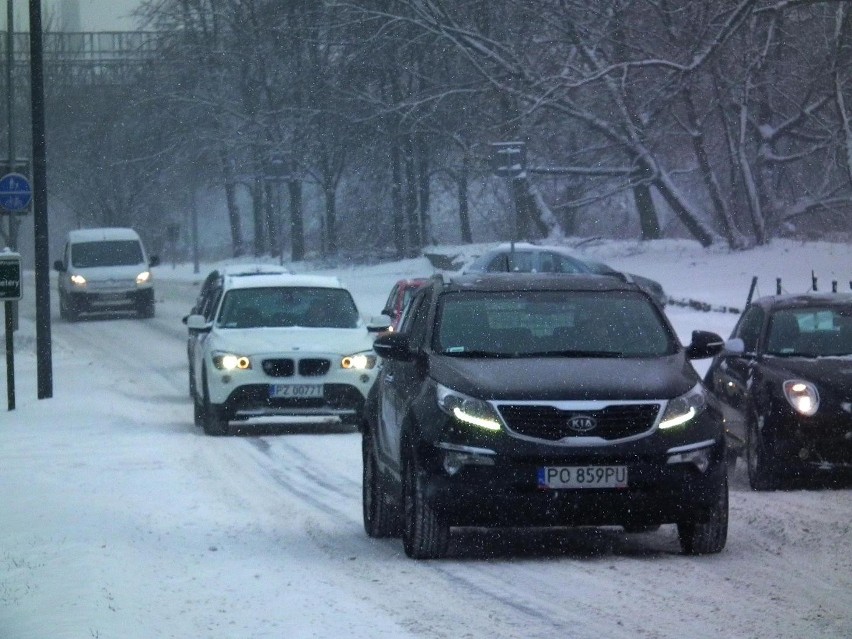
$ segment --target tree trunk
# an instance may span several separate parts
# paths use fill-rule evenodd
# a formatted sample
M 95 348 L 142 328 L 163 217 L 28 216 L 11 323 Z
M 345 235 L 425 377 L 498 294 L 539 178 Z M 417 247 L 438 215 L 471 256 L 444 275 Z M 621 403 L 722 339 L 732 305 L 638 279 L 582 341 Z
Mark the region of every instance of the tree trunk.
M 418 196 L 414 152 L 414 143 L 412 133 L 405 136 L 404 147 L 405 195 L 405 213 L 407 226 L 408 246 L 408 255 L 413 257 L 419 254 L 423 245 L 420 230 L 420 221 L 418 217 L 417 194 Z
M 402 180 L 401 155 L 396 136 L 390 140 L 391 149 L 391 169 L 392 173 L 391 190 L 392 215 L 393 235 L 396 254 L 398 259 L 403 259 L 405 254 L 404 215 L 403 211 L 402 192 L 403 187 Z
M 239 257 L 243 255 L 245 251 L 242 232 L 239 208 L 236 199 L 236 183 L 232 165 L 227 156 L 223 153 L 221 157 L 221 162 L 228 215 L 229 225 L 232 241 L 232 253 L 233 257 Z
M 642 241 L 658 239 L 661 237 L 661 230 L 656 208 L 651 193 L 650 189 L 647 184 L 643 182 L 639 182 L 633 186 L 633 192 L 634 200 L 640 223 Z
M 469 185 L 469 158 L 466 152 L 462 159 L 462 165 L 457 179 L 459 210 L 459 216 L 462 242 L 469 245 L 473 242 L 471 229 L 469 207 L 468 191 Z
M 291 235 L 291 260 L 297 262 L 305 259 L 304 227 L 302 201 L 302 183 L 298 180 L 289 180 L 288 183 Z
M 263 198 L 264 194 L 263 181 L 259 175 L 253 178 L 251 191 L 254 228 L 254 255 L 257 257 L 264 255 L 267 250 L 267 241 L 264 220 L 264 209 Z
M 328 254 L 333 256 L 337 254 L 338 250 L 336 228 L 336 189 L 331 185 L 326 184 L 324 189 L 325 203 L 325 249 Z
M 672 210 L 689 232 L 702 246 L 706 247 L 714 244 L 714 238 L 712 233 L 687 206 L 681 199 L 680 195 L 677 191 L 674 186 L 667 178 L 665 174 L 661 174 L 653 180 L 653 184 L 664 198 Z
M 429 149 L 424 135 L 419 134 L 416 139 L 417 168 L 418 188 L 418 197 L 420 228 L 420 235 L 423 244 L 431 244 L 435 240 L 431 236 L 431 222 L 429 214 L 430 196 L 430 164 Z

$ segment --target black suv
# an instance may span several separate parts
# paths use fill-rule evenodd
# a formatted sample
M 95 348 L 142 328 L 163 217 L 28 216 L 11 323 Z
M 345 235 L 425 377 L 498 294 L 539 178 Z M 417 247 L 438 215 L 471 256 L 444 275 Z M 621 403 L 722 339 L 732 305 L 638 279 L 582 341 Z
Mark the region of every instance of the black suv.
M 658 305 L 636 284 L 594 275 L 476 274 L 445 281 L 438 277 L 418 292 L 406 310 L 399 331 L 382 334 L 373 344 L 384 365 L 368 399 L 363 435 L 363 514 L 366 533 L 373 537 L 402 536 L 406 555 L 415 558 L 437 558 L 446 554 L 451 526 L 622 525 L 626 531 L 648 531 L 666 523 L 676 523 L 685 554 L 715 553 L 723 549 L 727 536 L 728 492 L 724 436 L 720 410 L 688 360 L 713 356 L 724 347 L 721 336 L 698 330 L 684 349 Z

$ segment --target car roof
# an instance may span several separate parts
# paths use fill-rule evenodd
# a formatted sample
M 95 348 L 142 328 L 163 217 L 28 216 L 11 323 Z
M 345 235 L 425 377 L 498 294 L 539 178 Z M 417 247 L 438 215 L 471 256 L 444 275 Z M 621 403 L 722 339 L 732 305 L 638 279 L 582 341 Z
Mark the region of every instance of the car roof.
M 225 265 L 219 268 L 219 274 L 224 277 L 229 276 L 250 276 L 266 274 L 289 274 L 293 272 L 283 266 L 263 263 L 241 263 L 239 264 L 233 264 Z
M 752 303 L 759 305 L 769 310 L 803 308 L 820 305 L 847 305 L 852 304 L 852 293 L 809 292 L 801 294 L 787 294 L 768 296 L 764 296 L 753 301 Z
M 458 275 L 444 281 L 443 286 L 445 290 L 510 291 L 527 290 L 550 291 L 643 291 L 640 287 L 631 282 L 610 276 L 593 274 L 531 273 L 510 273 L 497 272 L 493 273 L 478 273 Z
M 250 288 L 283 287 L 335 288 L 340 289 L 345 288 L 339 279 L 333 276 L 309 275 L 285 273 L 263 273 L 252 277 L 236 276 L 225 276 L 224 281 L 225 289 Z
M 71 242 L 80 242 L 118 240 L 138 240 L 139 236 L 136 231 L 130 228 L 110 227 L 103 227 L 101 228 L 92 228 L 72 230 L 68 234 L 68 240 Z

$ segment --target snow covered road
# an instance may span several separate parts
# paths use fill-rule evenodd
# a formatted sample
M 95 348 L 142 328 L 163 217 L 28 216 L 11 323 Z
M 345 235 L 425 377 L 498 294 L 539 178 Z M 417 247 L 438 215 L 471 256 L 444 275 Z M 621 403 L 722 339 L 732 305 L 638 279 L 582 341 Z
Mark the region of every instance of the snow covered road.
M 35 369 L 26 326 L 22 327 L 18 359 L 18 410 L 0 415 L 0 636 L 10 639 L 81 638 L 429 637 L 712 638 L 852 637 L 852 489 L 751 492 L 741 464 L 732 475 L 729 544 L 720 556 L 682 557 L 673 525 L 648 534 L 628 535 L 615 528 L 535 531 L 466 531 L 454 536 L 448 560 L 415 563 L 404 556 L 400 540 L 370 540 L 362 530 L 360 435 L 337 425 L 261 428 L 230 438 L 207 438 L 192 423 L 192 404 L 188 397 L 184 329 L 180 321 L 198 290 L 193 283 L 160 280 L 155 320 L 105 319 L 54 323 L 54 399 L 33 401 Z M 678 331 L 714 327 L 696 319 L 729 326 L 733 318 L 674 311 Z M 388 288 L 386 275 L 372 297 L 354 292 L 363 311 L 376 312 Z M 24 324 L 32 320 L 32 309 L 24 305 Z

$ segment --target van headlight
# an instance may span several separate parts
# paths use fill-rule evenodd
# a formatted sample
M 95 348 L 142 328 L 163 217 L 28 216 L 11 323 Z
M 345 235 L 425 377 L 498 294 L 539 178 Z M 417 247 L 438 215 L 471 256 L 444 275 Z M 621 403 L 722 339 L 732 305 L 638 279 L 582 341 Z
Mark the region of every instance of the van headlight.
M 687 423 L 697 417 L 706 407 L 706 392 L 699 382 L 688 392 L 680 396 L 669 401 L 660 421 L 659 428 L 663 430 L 679 426 Z
M 149 283 L 152 279 L 150 271 L 143 271 L 136 276 L 136 285 L 140 285 Z
M 438 405 L 442 411 L 463 423 L 494 432 L 502 430 L 500 419 L 495 410 L 488 402 L 465 395 L 437 383 L 436 388 Z
M 70 281 L 73 286 L 82 288 L 86 286 L 87 282 L 85 278 L 81 275 L 77 274 L 70 275 Z
M 354 354 L 341 357 L 341 360 L 340 364 L 343 369 L 362 370 L 368 370 L 374 368 L 376 361 L 376 356 L 374 352 L 370 351 L 365 351 Z

